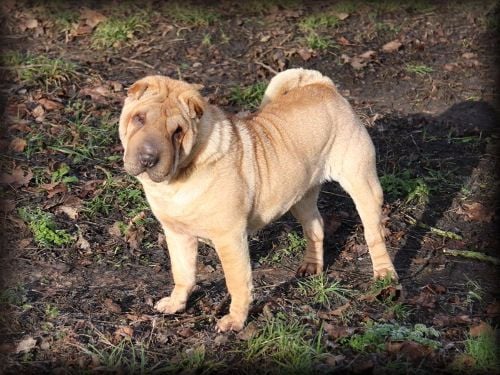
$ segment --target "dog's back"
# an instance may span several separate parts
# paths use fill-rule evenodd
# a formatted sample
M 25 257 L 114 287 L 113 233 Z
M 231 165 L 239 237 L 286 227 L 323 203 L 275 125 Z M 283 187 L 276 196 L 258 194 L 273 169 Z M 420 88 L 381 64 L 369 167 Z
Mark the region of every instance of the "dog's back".
M 302 87 L 313 84 L 321 84 L 332 87 L 334 89 L 336 88 L 331 79 L 314 70 L 309 70 L 301 68 L 294 69 L 289 69 L 273 77 L 265 91 L 263 99 L 260 106 L 261 109 L 267 104 L 280 96 L 284 95 L 291 90 L 295 88 Z

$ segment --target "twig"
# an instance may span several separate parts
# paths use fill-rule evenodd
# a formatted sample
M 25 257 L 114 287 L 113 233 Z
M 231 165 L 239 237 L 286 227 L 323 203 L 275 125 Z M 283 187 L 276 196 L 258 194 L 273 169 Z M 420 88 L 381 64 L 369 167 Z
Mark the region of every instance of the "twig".
M 500 265 L 500 259 L 475 251 L 465 250 L 460 250 L 450 249 L 444 248 L 443 251 L 444 254 L 454 256 L 460 256 L 466 258 L 473 259 L 486 262 L 489 262 L 495 265 Z
M 415 225 L 423 229 L 429 230 L 430 232 L 440 236 L 443 237 L 456 240 L 461 240 L 464 238 L 463 237 L 453 232 L 440 229 L 421 222 L 417 222 L 417 220 L 409 215 L 405 215 L 407 219 L 407 220 L 411 225 Z
M 272 73 L 276 75 L 276 74 L 280 73 L 268 65 L 263 63 L 259 61 L 254 61 L 254 63 L 263 67 Z
M 151 65 L 145 62 L 139 60 L 127 58 L 125 57 L 120 57 L 121 60 L 132 63 L 136 64 L 141 65 L 150 69 L 155 69 L 154 66 Z

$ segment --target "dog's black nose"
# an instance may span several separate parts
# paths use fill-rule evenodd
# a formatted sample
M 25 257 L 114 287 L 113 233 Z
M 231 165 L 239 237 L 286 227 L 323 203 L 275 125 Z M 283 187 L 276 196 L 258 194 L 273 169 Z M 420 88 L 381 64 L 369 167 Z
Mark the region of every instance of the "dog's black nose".
M 139 155 L 139 160 L 142 166 L 146 168 L 150 168 L 154 166 L 158 161 L 158 153 L 157 151 L 152 145 L 148 144 L 144 144 L 144 145 Z

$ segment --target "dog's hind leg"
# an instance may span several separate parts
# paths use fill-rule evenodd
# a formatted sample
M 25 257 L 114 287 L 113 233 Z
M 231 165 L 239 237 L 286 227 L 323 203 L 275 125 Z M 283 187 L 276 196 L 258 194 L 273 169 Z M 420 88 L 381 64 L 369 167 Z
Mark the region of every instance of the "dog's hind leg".
M 320 190 L 320 186 L 316 186 L 308 191 L 301 200 L 294 205 L 290 210 L 294 217 L 299 221 L 302 226 L 307 243 L 305 254 L 302 262 L 297 271 L 297 276 L 303 276 L 317 274 L 321 273 L 323 269 L 323 242 L 324 236 L 323 221 L 317 207 L 317 201 Z
M 383 193 L 376 173 L 374 157 L 372 160 L 363 160 L 362 165 L 352 166 L 345 171 L 339 179 L 340 184 L 346 192 L 350 195 L 354 202 L 361 219 L 364 229 L 365 239 L 367 243 L 373 267 L 373 273 L 375 278 L 383 278 L 387 276 L 397 279 L 397 275 L 390 257 L 386 249 L 384 237 L 384 229 L 382 223 L 382 213 Z

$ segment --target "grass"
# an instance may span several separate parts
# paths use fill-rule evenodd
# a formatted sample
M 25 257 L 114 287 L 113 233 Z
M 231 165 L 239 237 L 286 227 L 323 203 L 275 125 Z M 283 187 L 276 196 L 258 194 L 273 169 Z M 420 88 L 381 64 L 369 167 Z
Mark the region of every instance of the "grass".
M 334 15 L 325 13 L 326 14 L 321 14 L 311 15 L 306 17 L 299 22 L 299 27 L 302 31 L 307 32 L 315 31 L 322 28 L 328 28 L 337 26 L 340 21 L 338 17 Z
M 388 324 L 368 323 L 363 333 L 354 335 L 343 340 L 348 346 L 357 351 L 362 352 L 379 352 L 384 350 L 386 342 L 391 341 L 412 341 L 435 349 L 440 347 L 441 343 L 436 340 L 440 336 L 438 331 L 431 327 L 428 327 L 423 324 L 416 324 L 411 328 L 394 324 Z
M 500 370 L 500 354 L 498 344 L 496 341 L 495 330 L 488 330 L 476 336 L 468 336 L 465 342 L 465 353 L 474 359 L 474 366 L 475 370 L 484 371 L 490 371 L 497 374 Z
M 148 209 L 148 205 L 143 192 L 139 187 L 138 183 L 127 176 L 120 178 L 115 178 L 109 175 L 92 199 L 88 200 L 85 205 L 83 211 L 87 217 L 92 218 L 101 215 L 107 216 L 114 210 L 118 209 L 131 218 L 135 216 L 140 212 Z
M 297 374 L 310 373 L 312 370 L 312 365 L 315 359 L 319 358 L 324 351 L 321 341 L 321 333 L 315 338 L 306 330 L 305 326 L 290 317 L 282 313 L 278 313 L 277 315 L 266 321 L 265 325 L 261 331 L 255 336 L 248 340 L 246 352 L 247 360 L 254 361 L 262 364 L 262 361 L 268 361 L 273 365 L 277 366 L 281 372 L 291 374 L 295 373 Z
M 220 20 L 220 15 L 212 9 L 208 7 L 203 7 L 198 5 L 174 2 L 164 5 L 163 9 L 163 13 L 177 22 L 191 26 L 199 27 L 202 26 L 208 26 L 213 24 Z
M 49 319 L 54 319 L 58 317 L 60 313 L 57 307 L 53 305 L 49 304 L 48 304 L 45 309 L 45 316 Z
M 286 247 L 278 249 L 263 257 L 259 260 L 261 263 L 274 264 L 280 264 L 286 257 L 294 258 L 303 252 L 306 245 L 306 240 L 297 233 L 293 231 L 287 234 L 287 241 L 288 243 Z
M 92 47 L 98 49 L 105 49 L 119 46 L 133 39 L 135 32 L 145 28 L 149 25 L 149 21 L 143 17 L 141 18 L 137 16 L 132 16 L 124 18 L 109 18 L 98 25 L 92 36 Z
M 32 54 L 23 55 L 18 52 L 9 51 L 2 56 L 2 64 L 8 67 L 15 72 L 17 80 L 24 84 L 33 85 L 43 85 L 46 89 L 60 85 L 64 82 L 71 80 L 77 76 L 77 65 L 73 63 L 60 58 L 51 58 L 44 55 L 30 55 Z
M 62 163 L 57 170 L 54 171 L 51 176 L 51 183 L 58 183 L 60 182 L 65 184 L 69 184 L 78 182 L 78 178 L 74 176 L 69 176 L 70 168 L 67 164 L 63 163 Z
M 385 174 L 379 178 L 384 192 L 392 199 L 402 198 L 407 203 L 425 204 L 429 201 L 430 189 L 423 178 L 415 178 L 411 177 L 410 171 L 406 170 L 404 172 L 395 174 Z
M 242 88 L 239 86 L 234 87 L 231 91 L 229 96 L 229 100 L 233 103 L 237 105 L 242 106 L 247 109 L 254 109 L 258 108 L 262 100 L 265 91 L 268 83 L 262 82 L 258 82 L 245 88 Z
M 405 68 L 406 72 L 413 73 L 420 76 L 426 75 L 432 73 L 434 70 L 430 67 L 425 65 L 411 64 L 407 64 Z
M 21 285 L 17 285 L 17 286 L 5 289 L 0 294 L 0 304 L 17 306 L 23 308 L 23 310 L 30 306 L 28 303 L 27 292 L 25 288 Z
M 27 222 L 33 234 L 36 243 L 44 247 L 50 247 L 54 246 L 61 247 L 73 243 L 74 239 L 71 235 L 64 230 L 58 229 L 57 230 L 53 215 L 47 212 L 42 211 L 39 207 L 32 209 L 26 207 L 22 207 L 18 211 L 19 216 L 26 222 Z
M 298 281 L 298 289 L 301 295 L 312 298 L 314 303 L 318 303 L 328 308 L 334 303 L 343 303 L 353 296 L 353 291 L 343 286 L 340 281 L 330 282 L 325 274 L 323 272 L 322 274 L 310 277 L 304 280 Z
M 306 35 L 304 39 L 307 46 L 312 49 L 315 50 L 323 51 L 333 46 L 333 45 L 330 39 L 321 36 L 315 32 L 311 32 Z

